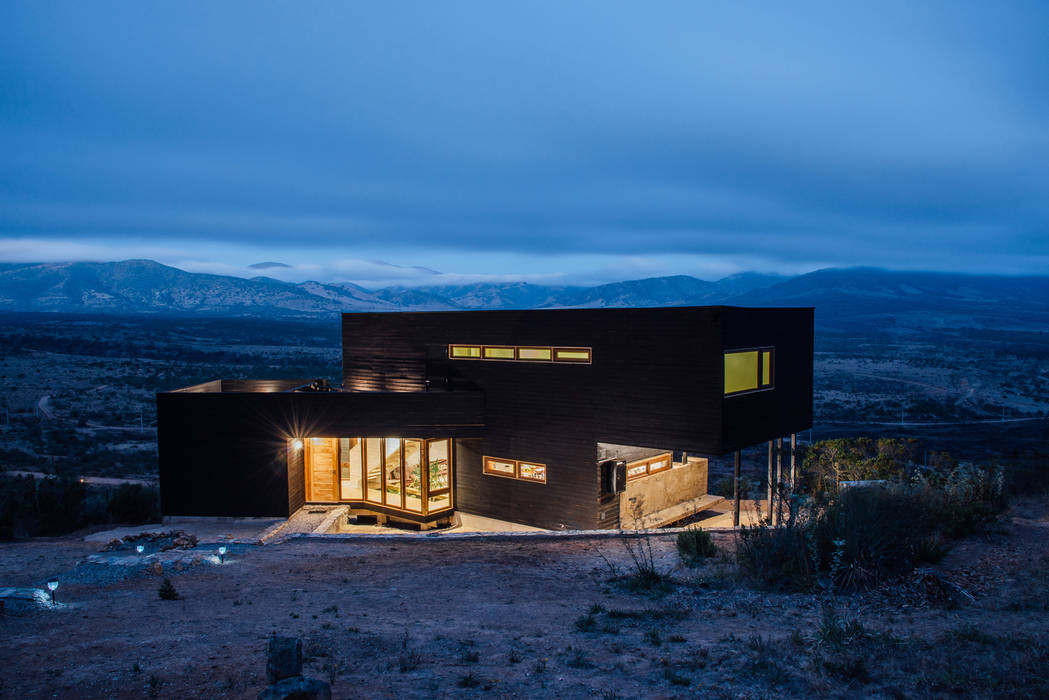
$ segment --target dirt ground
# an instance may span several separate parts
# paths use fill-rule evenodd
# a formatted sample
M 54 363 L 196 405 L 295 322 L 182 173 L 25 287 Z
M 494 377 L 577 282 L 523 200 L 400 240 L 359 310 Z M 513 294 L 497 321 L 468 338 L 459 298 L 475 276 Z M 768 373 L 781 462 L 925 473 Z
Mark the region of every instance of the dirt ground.
M 40 586 L 49 575 L 60 575 L 59 608 L 9 613 L 0 619 L 0 696 L 79 698 L 253 698 L 265 685 L 265 647 L 271 633 L 303 637 L 307 675 L 332 682 L 335 698 L 546 697 L 564 698 L 785 697 L 1045 697 L 1049 641 L 1049 498 L 1022 499 L 992 532 L 960 542 L 936 569 L 974 595 L 975 602 L 952 610 L 927 602 L 908 588 L 854 596 L 762 593 L 736 584 L 728 555 L 692 569 L 682 566 L 671 535 L 649 538 L 657 568 L 671 572 L 673 584 L 639 593 L 611 575 L 631 572 L 632 559 L 620 539 L 347 542 L 298 539 L 263 546 L 233 545 L 225 563 L 197 564 L 171 576 L 181 600 L 159 600 L 159 577 L 143 574 L 118 582 L 76 582 L 75 565 L 105 544 L 73 536 L 0 545 L 0 586 Z M 733 551 L 733 535 L 717 533 L 715 540 L 725 553 Z

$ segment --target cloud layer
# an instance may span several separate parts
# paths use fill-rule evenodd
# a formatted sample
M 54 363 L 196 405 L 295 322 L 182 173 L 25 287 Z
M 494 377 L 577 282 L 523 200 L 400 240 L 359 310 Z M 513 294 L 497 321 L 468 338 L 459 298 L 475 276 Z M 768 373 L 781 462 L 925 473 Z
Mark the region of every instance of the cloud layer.
M 872 3 L 866 10 L 851 3 L 733 4 L 483 3 L 220 3 L 202 4 L 4 3 L 0 18 L 0 240 L 0 259 L 53 259 L 56 250 L 72 256 L 144 257 L 249 272 L 252 262 L 283 261 L 283 273 L 366 280 L 379 277 L 385 260 L 411 280 L 426 281 L 426 268 L 459 275 L 604 277 L 625 269 L 717 276 L 745 269 L 797 272 L 827 264 L 1000 272 L 1044 272 L 1049 261 L 1049 55 L 1043 38 L 1049 10 L 1045 3 Z

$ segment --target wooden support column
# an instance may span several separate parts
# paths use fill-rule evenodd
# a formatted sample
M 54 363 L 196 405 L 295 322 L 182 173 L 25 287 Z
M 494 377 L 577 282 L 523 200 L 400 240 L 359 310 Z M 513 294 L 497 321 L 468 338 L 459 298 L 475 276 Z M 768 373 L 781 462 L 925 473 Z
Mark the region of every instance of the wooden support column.
M 774 480 L 773 465 L 774 440 L 770 440 L 768 444 L 767 487 L 767 520 L 771 523 L 773 515 L 773 509 L 774 491 L 773 484 Z
M 790 458 L 790 488 L 792 492 L 797 488 L 797 470 L 796 466 L 797 448 L 797 433 L 792 433 L 790 437 L 790 447 L 791 451 Z
M 782 502 L 781 491 L 783 483 L 782 464 L 783 438 L 776 438 L 776 456 L 775 479 L 775 485 L 774 494 L 779 501 L 779 506 L 775 510 L 775 524 L 779 525 L 781 518 Z
M 733 497 L 734 501 L 733 510 L 733 527 L 739 527 L 740 523 L 740 483 L 741 461 L 741 453 L 738 449 L 734 454 L 734 488 Z

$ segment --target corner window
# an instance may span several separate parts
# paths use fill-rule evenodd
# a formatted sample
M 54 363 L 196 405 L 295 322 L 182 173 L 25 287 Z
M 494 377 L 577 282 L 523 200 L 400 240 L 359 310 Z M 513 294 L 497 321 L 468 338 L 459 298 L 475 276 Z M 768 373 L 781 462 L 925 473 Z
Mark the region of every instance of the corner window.
M 756 349 L 725 351 L 724 356 L 724 394 L 728 396 L 747 392 L 770 389 L 774 387 L 774 348 L 758 348 Z
M 546 484 L 547 469 L 545 464 L 531 462 L 527 461 L 498 458 L 484 456 L 483 461 L 483 472 L 488 475 L 496 476 Z

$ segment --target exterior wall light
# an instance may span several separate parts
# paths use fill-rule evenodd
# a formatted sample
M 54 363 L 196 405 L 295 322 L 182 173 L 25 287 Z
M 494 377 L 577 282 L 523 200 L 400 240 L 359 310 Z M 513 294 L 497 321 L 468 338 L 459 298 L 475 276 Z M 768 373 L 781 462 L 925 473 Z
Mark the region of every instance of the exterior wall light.
M 227 552 L 227 547 L 224 545 L 220 545 L 218 548 L 218 552 L 220 563 L 224 563 L 224 557 Z
M 297 439 L 293 440 L 292 445 L 296 450 L 301 450 L 303 447 L 303 441 L 300 439 Z
M 47 580 L 47 587 L 50 593 L 51 601 L 52 605 L 56 604 L 55 603 L 55 592 L 59 586 L 59 582 L 57 578 L 53 577 Z

